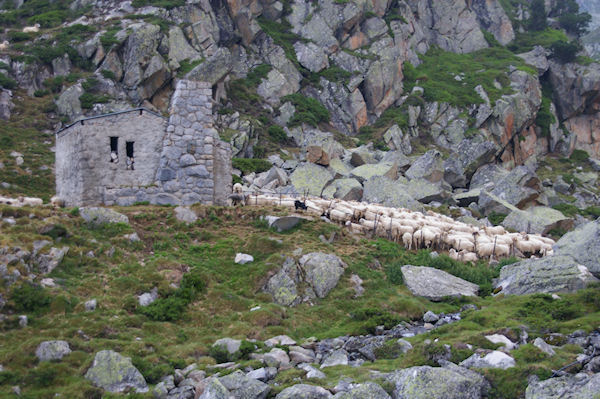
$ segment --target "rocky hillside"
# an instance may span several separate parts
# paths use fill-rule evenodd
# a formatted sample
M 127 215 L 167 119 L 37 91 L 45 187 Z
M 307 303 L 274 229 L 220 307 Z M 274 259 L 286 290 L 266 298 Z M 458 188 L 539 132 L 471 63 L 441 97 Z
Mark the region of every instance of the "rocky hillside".
M 463 264 L 435 237 L 421 249 L 351 232 L 372 220 L 341 227 L 330 213 L 319 216 L 301 211 L 302 221 L 286 232 L 274 228 L 295 221 L 288 208 L 270 206 L 170 208 L 140 204 L 116 209 L 56 209 L 49 205 L 19 208 L 0 204 L 0 396 L 108 398 L 125 395 L 142 398 L 380 398 L 433 397 L 464 398 L 593 398 L 600 389 L 600 305 L 598 301 L 600 270 L 600 64 L 595 62 L 597 39 L 596 1 L 554 0 L 226 0 L 0 0 L 0 197 L 33 196 L 48 201 L 54 194 L 54 131 L 82 118 L 141 106 L 166 115 L 177 78 L 207 81 L 212 85 L 215 125 L 222 139 L 232 143 L 234 178 L 247 194 L 306 196 L 374 203 L 421 212 L 434 211 L 490 231 L 503 228 L 529 242 L 536 233 L 557 240 L 551 255 L 538 259 L 490 258 Z M 549 255 L 512 248 L 510 254 Z

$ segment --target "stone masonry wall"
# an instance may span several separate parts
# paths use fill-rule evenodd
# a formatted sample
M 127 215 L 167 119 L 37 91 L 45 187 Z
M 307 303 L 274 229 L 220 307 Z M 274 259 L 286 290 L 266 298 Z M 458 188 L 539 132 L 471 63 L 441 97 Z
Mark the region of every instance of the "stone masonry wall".
M 140 119 L 134 112 L 88 120 L 75 131 L 57 136 L 57 165 L 63 165 L 64 172 L 60 179 L 57 166 L 57 193 L 62 198 L 71 193 L 70 205 L 89 205 L 102 203 L 108 205 L 130 205 L 136 202 L 148 202 L 157 204 L 188 205 L 195 203 L 224 205 L 231 190 L 231 149 L 229 144 L 221 141 L 213 126 L 212 105 L 212 91 L 209 83 L 184 80 L 176 82 L 176 88 L 172 100 L 168 122 L 159 116 Z M 102 153 L 96 160 L 98 149 L 109 149 L 109 136 L 120 136 L 119 146 L 135 139 L 136 155 L 139 142 L 140 153 L 135 158 L 135 170 L 122 170 L 109 162 L 110 151 Z M 76 178 L 73 165 L 79 165 L 78 169 L 84 178 Z M 119 148 L 119 155 L 123 155 L 122 165 L 125 169 L 125 149 Z M 78 193 L 78 180 L 84 180 L 83 188 Z M 66 179 L 70 172 L 74 179 L 72 183 Z

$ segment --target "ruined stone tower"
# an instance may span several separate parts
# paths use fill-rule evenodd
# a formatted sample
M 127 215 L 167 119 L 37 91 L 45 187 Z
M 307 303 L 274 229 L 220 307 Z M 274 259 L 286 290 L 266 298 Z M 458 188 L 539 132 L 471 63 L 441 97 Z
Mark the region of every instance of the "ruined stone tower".
M 213 126 L 211 89 L 208 83 L 179 79 L 171 102 L 170 115 L 167 119 L 146 109 L 140 108 L 82 119 L 56 133 L 56 195 L 65 201 L 67 206 L 97 205 L 130 205 L 137 202 L 147 202 L 155 204 L 189 205 L 194 203 L 213 204 L 225 204 L 231 189 L 231 150 L 229 144 L 222 141 Z

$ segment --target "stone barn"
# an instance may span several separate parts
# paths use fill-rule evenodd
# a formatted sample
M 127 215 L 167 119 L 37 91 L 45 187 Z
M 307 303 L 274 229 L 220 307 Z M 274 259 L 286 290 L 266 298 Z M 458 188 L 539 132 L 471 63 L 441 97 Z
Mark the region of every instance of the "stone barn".
M 148 202 L 154 204 L 188 205 L 195 203 L 225 205 L 232 186 L 230 145 L 222 141 L 213 126 L 212 105 L 212 91 L 209 83 L 186 80 L 178 80 L 172 100 L 169 119 L 143 108 L 139 108 L 82 119 L 68 126 L 56 133 L 56 194 L 67 206 L 110 205 L 130 205 L 137 202 Z

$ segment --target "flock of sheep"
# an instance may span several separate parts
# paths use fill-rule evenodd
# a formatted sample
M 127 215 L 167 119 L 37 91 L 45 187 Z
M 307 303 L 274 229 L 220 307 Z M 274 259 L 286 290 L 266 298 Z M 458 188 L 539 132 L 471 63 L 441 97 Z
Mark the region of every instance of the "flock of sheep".
M 306 207 L 306 212 L 326 217 L 333 222 L 346 226 L 353 234 L 369 234 L 390 239 L 403 244 L 408 249 L 428 248 L 448 252 L 450 257 L 457 260 L 474 262 L 483 258 L 495 259 L 512 256 L 525 257 L 539 257 L 553 254 L 552 246 L 555 242 L 551 239 L 538 235 L 523 233 L 509 233 L 501 226 L 479 228 L 431 211 L 425 213 L 415 212 L 402 208 L 392 208 L 379 205 L 334 199 L 307 198 L 303 203 Z M 297 200 L 288 196 L 281 196 L 261 194 L 246 196 L 246 205 L 297 207 Z
M 27 33 L 35 33 L 39 32 L 40 28 L 40 24 L 36 22 L 36 24 L 32 26 L 28 26 L 23 28 L 22 32 Z M 4 40 L 0 45 L 0 51 L 5 51 L 9 49 L 10 43 L 6 40 Z

